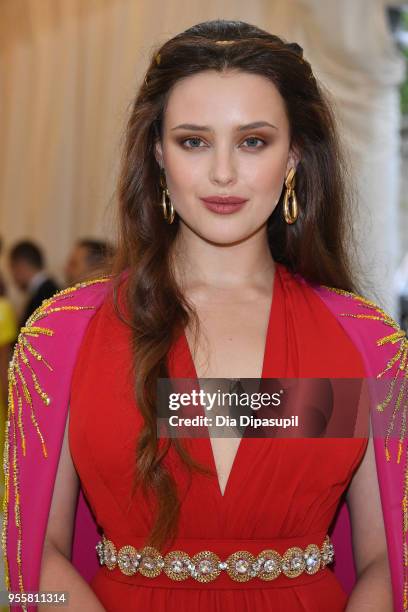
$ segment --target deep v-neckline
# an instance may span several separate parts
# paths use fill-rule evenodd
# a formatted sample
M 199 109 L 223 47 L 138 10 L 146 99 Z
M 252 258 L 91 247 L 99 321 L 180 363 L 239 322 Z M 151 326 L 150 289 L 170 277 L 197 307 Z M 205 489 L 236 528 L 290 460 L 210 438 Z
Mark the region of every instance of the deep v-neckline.
M 245 458 L 245 452 L 248 445 L 248 438 L 243 435 L 236 450 L 223 493 L 222 493 L 215 460 L 208 428 L 204 427 L 205 435 L 202 439 L 204 446 L 205 456 L 213 473 L 217 494 L 221 500 L 226 500 L 231 494 L 235 480 L 241 469 L 239 469 Z M 267 368 L 267 359 L 269 352 L 270 337 L 271 337 L 274 308 L 277 301 L 276 297 L 277 289 L 279 285 L 277 278 L 279 274 L 279 264 L 275 262 L 274 278 L 272 283 L 271 300 L 269 309 L 266 334 L 265 338 L 262 365 L 261 379 L 264 378 Z M 188 362 L 188 369 L 197 386 L 199 387 L 197 372 L 194 361 L 185 330 L 183 329 L 182 336 L 182 340 L 184 344 Z

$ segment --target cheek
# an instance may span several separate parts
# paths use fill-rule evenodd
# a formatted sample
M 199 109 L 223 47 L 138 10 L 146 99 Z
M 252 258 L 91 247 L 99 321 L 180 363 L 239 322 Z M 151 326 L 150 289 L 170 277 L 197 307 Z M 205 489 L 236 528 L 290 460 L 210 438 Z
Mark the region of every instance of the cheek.
M 169 188 L 175 193 L 181 191 L 187 192 L 197 181 L 200 175 L 202 179 L 202 169 L 200 164 L 193 160 L 193 155 L 188 155 L 177 146 L 169 145 L 165 151 L 164 163 L 166 168 L 167 183 Z
M 178 208 L 184 208 L 184 204 L 187 203 L 196 196 L 207 192 L 205 178 L 202 170 L 198 163 L 191 167 L 184 159 L 178 164 L 172 164 L 172 168 L 168 167 L 167 178 L 167 185 L 175 203 Z
M 281 193 L 283 184 L 285 177 L 287 158 L 276 159 L 275 157 L 264 158 L 251 161 L 241 164 L 240 173 L 242 181 L 256 194 L 268 196 L 272 194 L 276 196 Z

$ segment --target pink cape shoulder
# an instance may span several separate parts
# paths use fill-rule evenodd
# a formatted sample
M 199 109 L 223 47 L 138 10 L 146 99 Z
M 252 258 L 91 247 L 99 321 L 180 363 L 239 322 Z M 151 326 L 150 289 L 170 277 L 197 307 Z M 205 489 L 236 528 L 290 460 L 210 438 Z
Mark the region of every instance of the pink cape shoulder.
M 407 358 L 408 354 L 408 340 L 405 331 L 401 329 L 394 319 L 375 303 L 356 294 L 324 286 L 313 286 L 316 292 L 333 314 L 352 340 L 362 356 L 373 397 L 371 416 L 372 432 L 385 528 L 394 599 L 394 609 L 399 612 L 408 609 L 407 591 L 408 587 L 407 565 L 408 561 L 406 555 L 408 519 L 408 446 L 405 428 L 405 423 L 408 397 L 406 384 L 408 376 Z
M 112 278 L 105 277 L 79 284 L 59 292 L 46 301 L 34 312 L 21 329 L 9 368 L 9 395 L 4 454 L 5 492 L 3 506 L 4 516 L 2 532 L 2 540 L 7 590 L 15 592 L 38 591 L 42 549 L 68 411 L 70 384 L 77 353 L 86 329 L 92 317 L 107 297 L 113 285 Z M 19 609 L 33 611 L 38 606 L 22 604 Z

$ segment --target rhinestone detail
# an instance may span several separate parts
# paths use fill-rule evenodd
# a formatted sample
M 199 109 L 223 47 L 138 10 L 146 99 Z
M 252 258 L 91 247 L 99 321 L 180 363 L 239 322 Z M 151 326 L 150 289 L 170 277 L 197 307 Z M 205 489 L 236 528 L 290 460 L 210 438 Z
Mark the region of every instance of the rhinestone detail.
M 100 564 L 105 564 L 110 571 L 116 567 L 126 575 L 131 576 L 138 572 L 144 576 L 153 578 L 160 575 L 163 571 L 171 580 L 182 581 L 191 577 L 199 582 L 206 583 L 214 581 L 222 572 L 226 572 L 233 581 L 244 582 L 256 577 L 265 581 L 275 580 L 281 573 L 290 578 L 295 578 L 304 573 L 312 575 L 334 561 L 334 548 L 328 535 L 320 548 L 315 544 L 309 544 L 304 550 L 299 547 L 292 547 L 286 550 L 282 556 L 275 550 L 265 549 L 256 556 L 246 551 L 238 551 L 231 554 L 224 562 L 214 552 L 206 550 L 197 553 L 191 557 L 184 551 L 177 550 L 169 552 L 163 557 L 159 551 L 152 547 L 147 547 L 137 550 L 132 546 L 124 546 L 117 552 L 115 545 L 103 535 L 102 540 L 97 543 L 96 550 Z

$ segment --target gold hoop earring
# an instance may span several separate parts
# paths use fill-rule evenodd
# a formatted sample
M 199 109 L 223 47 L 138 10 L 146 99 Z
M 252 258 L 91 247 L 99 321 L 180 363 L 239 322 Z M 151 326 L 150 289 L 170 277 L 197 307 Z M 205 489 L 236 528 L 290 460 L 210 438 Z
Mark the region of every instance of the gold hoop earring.
M 298 205 L 295 190 L 295 169 L 291 168 L 286 178 L 285 182 L 286 190 L 284 198 L 284 216 L 286 223 L 291 224 L 295 223 L 298 217 Z
M 162 188 L 162 193 L 161 204 L 163 211 L 163 215 L 168 224 L 172 224 L 174 220 L 175 214 L 174 208 L 170 199 L 169 192 L 166 185 L 163 174 L 161 174 L 160 179 L 160 184 Z M 169 209 L 167 208 L 169 204 Z

